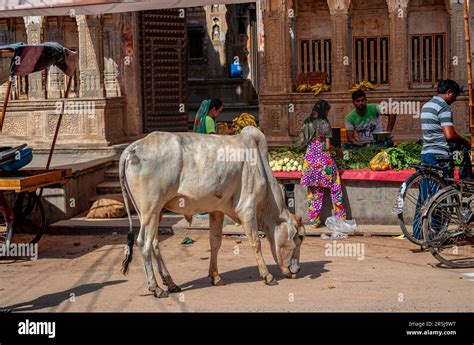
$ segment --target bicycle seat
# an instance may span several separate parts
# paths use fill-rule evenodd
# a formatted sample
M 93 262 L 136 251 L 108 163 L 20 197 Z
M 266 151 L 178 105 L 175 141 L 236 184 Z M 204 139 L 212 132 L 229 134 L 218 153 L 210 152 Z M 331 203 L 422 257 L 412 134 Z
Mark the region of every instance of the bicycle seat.
M 453 161 L 452 158 L 444 156 L 436 156 L 435 159 L 438 163 L 451 163 Z
M 444 167 L 436 166 L 438 165 L 433 165 L 425 163 L 421 163 L 419 164 L 414 164 L 413 167 L 414 168 L 417 170 L 428 169 L 443 171 L 446 169 Z

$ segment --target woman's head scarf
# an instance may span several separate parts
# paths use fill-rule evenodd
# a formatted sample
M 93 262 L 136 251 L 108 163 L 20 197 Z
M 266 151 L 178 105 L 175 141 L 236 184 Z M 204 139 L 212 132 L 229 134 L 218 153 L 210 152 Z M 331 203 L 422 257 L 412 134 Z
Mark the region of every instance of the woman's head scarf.
M 330 105 L 327 101 L 323 100 L 318 100 L 315 104 L 313 108 L 312 112 L 309 117 L 305 119 L 302 130 L 302 146 L 306 146 L 312 141 L 314 137 L 318 135 L 317 131 L 317 127 L 315 124 L 315 120 L 324 120 L 328 121 L 327 117 L 327 113 L 330 109 Z
M 210 108 L 211 101 L 209 98 L 208 100 L 204 100 L 201 104 L 199 108 L 195 118 L 193 131 L 195 132 L 202 133 L 207 133 L 206 130 L 205 120 L 207 115 L 208 115 Z

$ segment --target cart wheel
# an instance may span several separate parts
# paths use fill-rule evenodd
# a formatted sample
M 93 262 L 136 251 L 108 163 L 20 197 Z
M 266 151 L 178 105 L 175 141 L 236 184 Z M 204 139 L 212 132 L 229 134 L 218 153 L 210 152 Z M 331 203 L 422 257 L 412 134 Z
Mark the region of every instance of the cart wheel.
M 6 222 L 3 212 L 0 212 L 0 245 L 4 245 L 8 247 L 11 242 L 13 233 L 13 227 L 11 223 Z
M 46 228 L 46 220 L 44 207 L 36 192 L 31 192 L 27 193 L 20 193 L 18 196 L 13 209 L 14 213 L 13 231 L 14 235 L 11 242 L 22 243 L 35 243 L 39 241 Z

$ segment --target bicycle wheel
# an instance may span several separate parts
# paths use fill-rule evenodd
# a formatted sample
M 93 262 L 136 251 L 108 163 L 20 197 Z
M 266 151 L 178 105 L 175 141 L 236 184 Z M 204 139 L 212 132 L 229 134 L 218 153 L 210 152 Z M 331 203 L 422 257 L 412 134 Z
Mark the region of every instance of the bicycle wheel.
M 440 194 L 430 202 L 426 214 L 427 216 L 422 220 L 423 234 L 426 244 L 435 258 L 441 263 L 449 267 L 458 268 L 463 268 L 474 267 L 474 234 L 470 225 L 472 214 L 471 210 L 474 203 L 473 196 L 465 194 L 461 196 L 461 192 L 454 187 L 448 187 L 446 191 Z
M 446 182 L 437 175 L 424 172 L 416 172 L 405 181 L 400 188 L 397 200 L 394 210 L 398 214 L 399 224 L 403 233 L 407 239 L 416 244 L 421 245 L 424 243 L 420 220 L 421 208 L 432 196 L 436 194 L 438 190 L 446 186 Z
M 12 242 L 17 243 L 37 243 L 40 239 L 44 232 L 46 227 L 46 220 L 44 208 L 42 203 L 36 192 L 32 192 L 28 193 L 20 193 L 15 202 L 13 209 L 14 213 L 13 234 Z

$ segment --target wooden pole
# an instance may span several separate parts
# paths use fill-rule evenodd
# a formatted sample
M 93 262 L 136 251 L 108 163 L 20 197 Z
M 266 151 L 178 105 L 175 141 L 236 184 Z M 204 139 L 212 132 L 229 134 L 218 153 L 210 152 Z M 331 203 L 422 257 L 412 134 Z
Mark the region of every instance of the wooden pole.
M 48 171 L 50 167 L 51 161 L 57 139 L 58 133 L 60 129 L 62 119 L 64 114 L 65 106 L 65 101 L 63 101 L 63 103 L 60 115 L 57 124 L 53 140 L 48 159 L 46 167 L 46 171 Z M 67 99 L 69 94 L 72 82 L 72 75 L 68 80 L 66 92 L 64 98 L 65 99 Z
M 465 33 L 466 49 L 466 53 L 468 72 L 469 101 L 469 115 L 470 123 L 471 143 L 474 142 L 474 126 L 473 109 L 473 105 L 472 72 L 471 44 L 470 34 L 469 17 L 469 7 L 468 0 L 464 0 L 464 23 Z
M 11 89 L 11 81 L 9 77 L 8 81 L 5 98 L 4 100 L 2 112 L 0 116 L 0 133 L 3 129 L 4 120 L 8 103 L 10 95 Z

